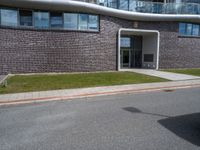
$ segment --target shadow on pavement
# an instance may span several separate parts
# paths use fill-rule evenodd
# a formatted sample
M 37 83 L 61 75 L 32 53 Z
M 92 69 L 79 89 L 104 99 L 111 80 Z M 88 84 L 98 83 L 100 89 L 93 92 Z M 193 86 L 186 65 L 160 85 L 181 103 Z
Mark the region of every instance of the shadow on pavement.
M 167 129 L 169 130 L 178 136 L 186 140 L 195 145 L 200 146 L 200 113 L 196 113 L 192 114 L 189 114 L 180 116 L 172 117 L 160 120 L 157 122 L 159 123 Z
M 132 113 L 139 113 L 147 115 L 157 116 L 162 117 L 169 117 L 171 116 L 167 116 L 165 115 L 152 113 L 144 112 L 134 107 L 126 107 L 122 108 L 122 109 Z
M 165 117 L 165 119 L 158 120 L 158 123 L 178 136 L 191 143 L 195 145 L 200 146 L 200 113 L 196 113 L 184 115 L 172 117 L 159 114 L 144 112 L 136 108 L 132 107 L 124 107 L 122 109 L 132 113 L 138 113 L 148 115 Z

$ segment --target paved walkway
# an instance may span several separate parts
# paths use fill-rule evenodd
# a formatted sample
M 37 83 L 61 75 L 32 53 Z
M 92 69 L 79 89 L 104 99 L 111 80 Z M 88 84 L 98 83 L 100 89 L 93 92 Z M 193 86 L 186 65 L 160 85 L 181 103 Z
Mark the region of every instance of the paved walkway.
M 0 75 L 0 84 L 3 82 L 7 75 Z
M 190 87 L 200 87 L 200 79 L 198 80 L 193 80 L 179 81 L 175 81 L 156 83 L 135 84 L 128 85 L 108 86 L 101 87 L 85 88 L 76 89 L 60 90 L 45 91 L 37 92 L 20 93 L 16 94 L 4 94 L 0 95 L 0 105 L 18 104 L 23 103 L 29 103 L 47 101 L 64 100 L 76 98 L 90 97 L 94 96 L 109 95 L 123 93 L 137 93 L 151 91 L 157 91 L 169 89 L 187 88 Z
M 200 77 L 196 76 L 189 75 L 176 73 L 167 72 L 155 70 L 149 69 L 122 69 L 122 71 L 129 71 L 138 73 L 147 75 L 154 76 L 170 80 L 175 81 L 184 80 L 199 79 L 200 79 Z

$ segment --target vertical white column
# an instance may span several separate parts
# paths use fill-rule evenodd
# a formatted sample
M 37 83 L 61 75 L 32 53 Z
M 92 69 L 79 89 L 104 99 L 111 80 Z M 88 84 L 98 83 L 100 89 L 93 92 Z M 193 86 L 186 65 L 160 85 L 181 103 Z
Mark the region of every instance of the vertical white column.
M 120 62 L 121 64 L 120 55 L 120 46 L 121 48 L 120 44 L 121 45 L 120 41 L 121 35 L 121 29 L 119 29 L 118 34 L 118 71 L 120 71 Z
M 157 71 L 159 68 L 159 54 L 160 40 L 160 34 L 158 30 L 157 35 L 157 56 L 156 69 Z

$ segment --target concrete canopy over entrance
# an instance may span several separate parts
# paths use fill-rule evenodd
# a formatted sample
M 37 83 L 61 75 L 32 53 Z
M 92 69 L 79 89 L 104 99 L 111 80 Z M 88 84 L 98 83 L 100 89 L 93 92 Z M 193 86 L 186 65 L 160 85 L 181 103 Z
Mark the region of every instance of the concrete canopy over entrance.
M 142 55 L 141 62 L 142 60 L 141 68 L 158 69 L 159 67 L 159 47 L 160 35 L 159 31 L 155 30 L 148 30 L 138 29 L 134 29 L 120 28 L 118 34 L 118 70 L 119 72 L 122 68 L 121 67 L 122 60 L 121 55 L 121 37 L 124 36 L 141 36 L 142 38 Z M 148 60 L 148 57 L 151 56 L 153 57 L 152 60 Z

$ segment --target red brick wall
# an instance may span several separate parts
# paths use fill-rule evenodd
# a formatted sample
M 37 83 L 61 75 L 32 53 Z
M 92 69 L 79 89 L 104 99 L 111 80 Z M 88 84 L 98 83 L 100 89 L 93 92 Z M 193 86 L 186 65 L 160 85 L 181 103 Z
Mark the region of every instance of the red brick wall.
M 100 16 L 100 32 L 61 31 L 49 30 L 14 29 L 0 27 L 0 74 L 11 73 L 47 72 L 70 72 L 99 71 L 116 70 L 117 66 L 117 33 L 120 28 L 133 28 L 133 21 L 129 21 L 112 17 Z M 139 22 L 139 27 L 138 28 L 159 30 L 161 34 L 160 51 L 160 68 L 167 68 L 200 67 L 200 39 L 196 38 L 179 38 L 177 33 L 178 27 L 178 23 L 172 22 Z

